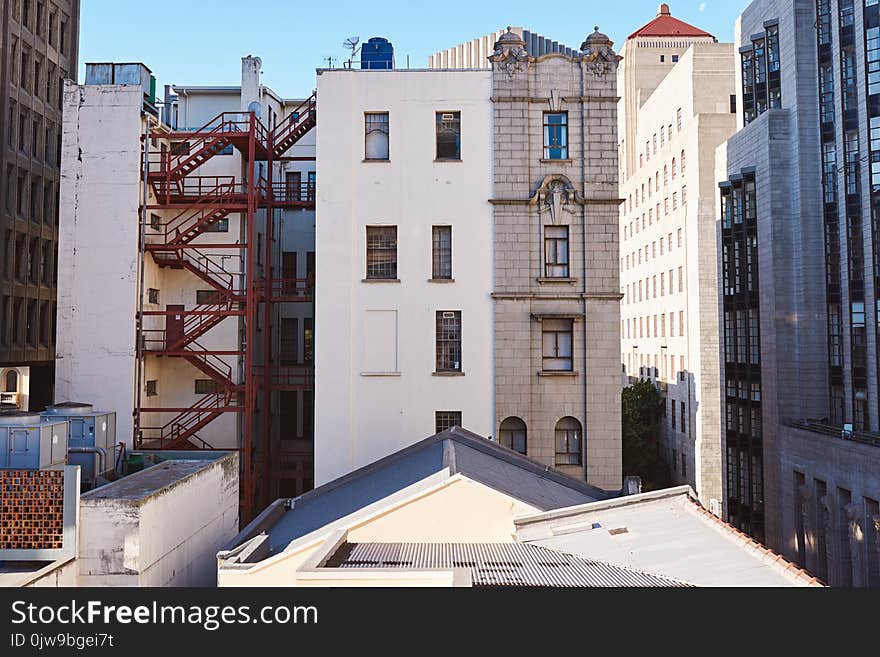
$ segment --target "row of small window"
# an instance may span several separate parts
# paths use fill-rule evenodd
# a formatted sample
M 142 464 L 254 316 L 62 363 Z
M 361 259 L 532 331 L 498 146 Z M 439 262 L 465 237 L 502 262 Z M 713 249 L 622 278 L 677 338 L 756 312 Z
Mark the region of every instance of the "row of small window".
M 659 338 L 666 337 L 666 329 L 667 325 L 665 312 L 657 315 L 626 319 L 621 321 L 622 336 L 628 339 L 651 338 Z M 678 311 L 678 337 L 684 337 L 685 333 L 684 311 Z M 675 312 L 669 312 L 669 337 L 676 337 L 675 322 Z
M 56 312 L 55 305 L 48 301 L 41 301 L 8 296 L 3 296 L 0 300 L 0 345 L 6 348 L 14 347 L 23 348 L 38 348 L 51 346 L 55 332 Z
M 13 38 L 13 45 L 11 51 L 11 64 L 10 79 L 24 92 L 36 98 L 41 98 L 49 105 L 62 109 L 63 105 L 63 99 L 64 81 L 68 73 L 51 62 L 46 63 L 41 56 L 33 54 L 30 47 L 24 44 L 20 47 L 17 39 Z
M 636 216 L 634 220 L 629 222 L 629 226 L 624 223 L 623 234 L 623 240 L 631 239 L 640 232 L 640 223 L 642 232 L 650 226 L 654 224 L 655 217 L 658 224 L 661 222 L 661 204 L 658 202 L 654 208 L 648 208 L 647 212 L 642 212 L 641 217 Z M 662 216 L 668 216 L 670 211 L 675 212 L 679 206 L 679 197 L 678 192 L 673 192 L 671 198 L 671 211 L 670 208 L 670 197 L 665 197 L 662 206 Z M 681 192 L 681 205 L 683 209 L 687 204 L 687 187 L 682 185 Z
M 635 202 L 634 208 L 638 208 L 640 203 L 645 205 L 646 199 L 651 199 L 654 194 L 660 192 L 661 186 L 661 181 L 660 172 L 658 169 L 653 176 L 649 176 L 647 183 L 643 183 L 633 192 L 627 195 L 627 203 L 624 207 L 625 212 L 632 212 L 633 208 L 633 198 Z M 684 175 L 686 171 L 686 151 L 682 149 L 679 160 L 675 157 L 672 158 L 671 165 L 671 180 L 674 181 L 678 178 L 678 168 L 680 160 L 681 174 Z M 669 165 L 663 165 L 662 184 L 664 189 L 668 187 L 670 183 L 670 169 Z
M 581 423 L 577 419 L 570 417 L 564 417 L 557 422 L 554 429 L 555 457 L 555 466 L 582 465 L 583 436 Z M 526 423 L 518 417 L 509 417 L 501 423 L 498 436 L 498 442 L 503 446 L 524 455 L 528 455 L 528 432 Z
M 652 154 L 656 156 L 658 149 L 658 133 L 660 138 L 659 147 L 661 150 L 665 145 L 665 138 L 671 142 L 673 137 L 673 123 L 667 126 L 661 126 L 658 132 L 653 135 L 652 140 L 645 141 L 645 150 L 639 154 L 639 168 L 643 167 L 645 163 L 650 161 Z M 675 123 L 677 132 L 681 132 L 683 125 L 683 117 L 682 108 L 678 108 L 676 112 L 676 119 Z
M 3 255 L 3 267 L 0 271 L 3 280 L 23 284 L 54 286 L 57 282 L 57 250 L 50 241 L 25 234 L 15 234 L 10 230 L 6 230 L 0 255 Z
M 461 111 L 437 111 L 435 115 L 435 160 L 461 161 Z M 366 112 L 364 118 L 365 161 L 386 161 L 390 159 L 390 135 L 391 127 L 389 112 Z M 568 129 L 568 112 L 545 112 L 543 116 L 543 159 L 564 160 L 569 158 Z
M 763 437 L 762 426 L 762 414 L 761 405 L 758 403 L 751 404 L 747 402 L 727 401 L 725 408 L 725 423 L 726 431 L 744 436 L 750 437 L 752 439 L 759 440 Z
M 7 165 L 4 188 L 4 210 L 9 216 L 16 215 L 22 219 L 28 219 L 35 223 L 44 223 L 48 225 L 56 224 L 57 194 L 57 187 L 52 181 L 44 181 L 42 177 L 11 165 Z
M 671 376 L 675 367 L 676 356 L 672 355 L 668 356 L 653 354 L 653 367 L 651 362 L 652 354 L 639 354 L 637 359 L 633 353 L 628 353 L 622 356 L 625 371 L 633 372 L 636 366 L 639 370 L 639 377 L 643 379 L 660 380 L 666 380 L 668 371 Z M 679 368 L 675 376 L 680 381 L 684 381 L 686 376 L 685 361 L 685 356 L 678 356 Z
M 16 101 L 10 100 L 7 115 L 7 141 L 11 148 L 16 144 L 21 152 L 42 160 L 51 165 L 60 168 L 61 152 L 61 135 L 53 123 L 36 112 L 25 109 L 18 111 Z
M 658 293 L 658 276 L 654 275 L 649 278 L 641 279 L 635 283 L 627 284 L 624 292 L 626 300 L 626 304 L 638 303 L 644 300 L 657 299 L 666 295 L 666 272 L 661 272 L 659 276 L 659 296 Z M 678 292 L 681 294 L 684 290 L 683 267 L 681 265 L 678 269 Z M 668 273 L 669 286 L 668 291 L 670 295 L 674 294 L 674 270 L 670 269 Z
M 653 207 L 648 208 L 647 212 L 642 212 L 641 217 L 637 215 L 633 221 L 630 221 L 628 226 L 624 223 L 624 233 L 623 240 L 630 239 L 640 231 L 640 223 L 639 219 L 641 219 L 641 230 L 644 231 L 648 227 L 652 225 L 655 219 L 659 223 L 661 220 L 661 204 L 658 203 Z M 671 207 L 670 204 L 670 197 L 665 197 L 662 204 L 662 216 L 668 216 L 670 212 L 677 211 L 679 206 L 679 196 L 678 192 L 673 192 L 671 196 Z M 687 204 L 687 187 L 682 185 L 681 192 L 681 207 L 684 208 Z
M 740 310 L 725 310 L 723 324 L 726 363 L 760 365 L 761 361 L 760 328 L 759 311 L 755 309 L 744 309 Z
M 650 246 L 646 244 L 644 250 L 640 248 L 621 259 L 621 271 L 629 270 L 631 266 L 635 267 L 642 264 L 643 256 L 646 263 L 652 259 L 657 259 L 658 255 L 658 241 L 654 241 Z M 670 232 L 665 240 L 661 237 L 659 241 L 659 256 L 663 256 L 668 251 L 671 255 L 673 247 L 673 234 Z M 680 227 L 677 231 L 677 248 L 683 248 L 683 231 Z
M 398 280 L 398 233 L 397 226 L 367 226 L 366 231 L 366 280 Z M 570 277 L 569 258 L 569 226 L 544 226 L 544 276 L 548 278 L 566 278 Z M 453 280 L 452 262 L 452 226 L 432 226 L 432 280 Z
M 69 17 L 58 9 L 56 5 L 50 2 L 46 11 L 47 4 L 41 0 L 14 0 L 11 17 L 22 26 L 38 37 L 45 39 L 48 44 L 66 56 L 69 39 L 68 31 Z

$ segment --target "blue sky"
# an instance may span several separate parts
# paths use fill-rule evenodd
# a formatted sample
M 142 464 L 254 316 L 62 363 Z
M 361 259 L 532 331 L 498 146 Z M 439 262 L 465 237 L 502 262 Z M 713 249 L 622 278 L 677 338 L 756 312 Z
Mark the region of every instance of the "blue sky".
M 389 0 L 323 2 L 319 0 L 259 0 L 255 3 L 230 0 L 152 0 L 145 4 L 134 0 L 82 0 L 79 80 L 84 78 L 84 63 L 96 61 L 142 62 L 152 69 L 160 84 L 173 84 L 238 85 L 240 78 L 240 58 L 250 53 L 262 57 L 265 83 L 284 96 L 301 96 L 311 91 L 315 84 L 315 68 L 327 66 L 327 57 L 332 56 L 338 66 L 347 54 L 341 43 L 349 36 L 360 36 L 362 41 L 373 36 L 384 36 L 394 42 L 397 67 L 405 67 L 408 54 L 411 68 L 426 67 L 428 55 L 509 25 L 523 26 L 576 49 L 596 24 L 620 46 L 626 36 L 655 17 L 659 0 L 565 0 L 559 3 L 512 0 L 500 3 L 453 0 L 429 2 Z M 732 41 L 735 20 L 750 0 L 677 0 L 669 3 L 673 15 L 715 35 L 721 41 Z

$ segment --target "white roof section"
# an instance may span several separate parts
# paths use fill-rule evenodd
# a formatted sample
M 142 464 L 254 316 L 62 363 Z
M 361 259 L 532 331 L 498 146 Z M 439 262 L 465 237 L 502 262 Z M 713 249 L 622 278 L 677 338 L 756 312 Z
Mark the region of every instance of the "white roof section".
M 515 519 L 518 540 L 623 567 L 649 572 L 699 586 L 773 587 L 794 586 L 822 586 L 820 581 L 713 515 L 700 505 L 692 488 L 685 486 L 661 491 L 596 502 Z

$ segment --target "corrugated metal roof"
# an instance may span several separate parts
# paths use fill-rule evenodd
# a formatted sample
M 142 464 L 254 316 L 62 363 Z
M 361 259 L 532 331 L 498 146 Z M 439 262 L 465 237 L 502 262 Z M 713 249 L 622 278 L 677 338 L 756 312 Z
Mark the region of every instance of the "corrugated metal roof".
M 582 558 L 533 545 L 517 543 L 467 544 L 445 543 L 440 544 L 418 543 L 344 543 L 325 564 L 325 568 L 374 569 L 402 569 L 413 570 L 466 568 L 470 570 L 474 586 L 487 587 L 683 587 L 689 584 L 610 564 Z

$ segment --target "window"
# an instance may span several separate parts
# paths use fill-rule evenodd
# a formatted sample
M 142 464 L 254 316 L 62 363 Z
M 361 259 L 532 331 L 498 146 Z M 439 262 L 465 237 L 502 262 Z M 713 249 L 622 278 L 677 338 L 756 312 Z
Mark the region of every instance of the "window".
M 147 397 L 153 396 L 157 396 L 158 394 L 157 390 L 158 386 L 157 380 L 146 380 L 145 392 Z
M 582 431 L 580 422 L 574 418 L 567 417 L 560 420 L 557 424 L 555 430 L 556 456 L 555 462 L 557 466 L 562 465 L 581 465 L 581 453 Z
M 366 257 L 366 278 L 370 280 L 375 279 L 396 280 L 398 275 L 397 270 L 397 226 L 367 226 L 366 231 L 367 246 Z
M 279 396 L 280 440 L 291 440 L 295 439 L 299 436 L 298 429 L 298 391 L 280 391 Z
M 545 278 L 569 278 L 569 228 L 565 226 L 546 226 L 544 230 L 545 254 Z
M 566 112 L 558 113 L 548 113 L 544 112 L 544 159 L 568 159 L 568 135 L 567 130 L 568 126 L 567 121 L 568 116 Z
M 220 233 L 229 231 L 229 218 L 222 218 L 210 224 L 204 228 L 204 232 L 215 232 Z
M 219 303 L 219 296 L 217 290 L 209 289 L 204 290 L 196 290 L 196 305 L 210 305 Z
M 218 389 L 217 382 L 212 379 L 196 379 L 194 382 L 194 393 L 198 395 L 206 395 L 216 393 Z
M 298 363 L 298 318 L 281 318 L 280 333 L 280 358 L 282 366 L 289 366 Z
M 504 420 L 501 424 L 499 431 L 499 444 L 523 455 L 527 454 L 527 427 L 522 419 L 515 417 L 511 417 Z
M 461 338 L 462 332 L 460 311 L 436 311 L 436 369 L 437 373 L 448 372 L 462 372 L 461 353 Z
M 148 291 L 148 303 L 153 304 L 160 304 L 159 295 L 159 289 L 149 288 Z
M 5 388 L 6 392 L 18 392 L 18 372 L 15 370 L 9 370 L 6 374 L 6 386 Z
M 665 63 L 665 55 L 660 54 L 662 55 L 658 56 L 660 57 L 660 63 Z
M 679 55 L 675 54 L 677 55 L 672 55 L 672 61 L 673 63 L 677 63 L 679 60 Z
M 681 266 L 679 267 L 678 268 L 678 292 L 683 292 L 683 267 Z
M 389 114 L 387 113 L 365 113 L 365 160 L 389 160 Z
M 684 401 L 680 401 L 680 420 L 681 430 L 683 433 L 687 433 L 686 410 L 686 405 Z M 682 369 L 682 376 L 684 372 Z
M 432 278 L 436 280 L 452 280 L 452 257 L 451 248 L 452 230 L 451 226 L 434 226 L 432 230 Z
M 542 324 L 543 352 L 542 370 L 546 372 L 573 372 L 573 360 L 572 356 L 573 344 L 573 319 L 543 319 Z
M 462 415 L 461 411 L 435 411 L 435 430 L 438 434 L 453 427 L 461 427 L 462 421 Z
M 677 131 L 681 132 L 682 126 L 682 110 L 683 109 L 679 108 L 676 113 Z
M 436 112 L 436 159 L 441 160 L 461 160 L 461 145 L 460 112 Z
M 308 364 L 313 363 L 313 347 L 314 339 L 313 318 L 304 318 L 303 345 L 304 343 L 304 362 Z

